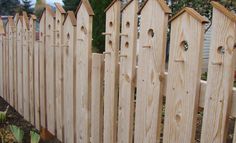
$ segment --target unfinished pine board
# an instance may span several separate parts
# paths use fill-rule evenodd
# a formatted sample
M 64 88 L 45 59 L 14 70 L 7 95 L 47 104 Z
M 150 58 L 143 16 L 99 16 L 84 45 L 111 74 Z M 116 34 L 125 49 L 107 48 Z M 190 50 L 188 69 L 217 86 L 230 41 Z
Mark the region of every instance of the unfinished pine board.
M 18 92 L 17 91 L 18 103 L 18 111 L 22 116 L 23 114 L 23 71 L 22 67 L 23 57 L 22 53 L 23 49 L 23 32 L 22 17 L 18 20 L 17 25 L 17 33 L 16 40 L 17 38 L 16 42 L 17 41 L 16 47 L 17 51 L 17 90 Z
M 94 53 L 92 56 L 92 65 L 91 84 L 91 143 L 103 143 L 103 106 L 103 91 L 104 73 L 104 57 L 102 54 L 98 54 Z
M 8 48 L 8 67 L 9 83 L 8 81 L 9 87 L 9 102 L 11 106 L 14 106 L 14 102 L 13 87 L 13 82 L 14 84 L 13 77 L 13 38 L 14 26 L 14 22 L 12 18 L 12 17 L 9 16 L 8 19 L 8 37 L 9 39 L 8 43 L 9 41 Z
M 6 87 L 5 80 L 6 82 L 5 68 L 5 56 L 6 58 L 5 53 L 6 49 L 5 48 L 6 44 L 5 39 L 5 35 L 3 35 L 2 38 L 2 53 L 3 51 L 2 57 L 3 55 L 2 60 L 3 74 L 3 97 L 2 95 L 3 99 L 7 100 L 6 99 L 6 93 L 5 90 L 6 92 Z
M 0 19 L 0 96 L 3 97 L 4 97 L 3 87 L 4 75 L 3 71 L 4 69 L 4 61 L 3 59 L 4 55 L 3 57 L 4 51 L 3 47 L 4 45 L 3 40 L 5 32 L 3 22 L 1 18 Z
M 146 2 L 146 3 L 141 12 L 141 22 L 139 59 L 138 63 L 139 67 L 137 75 L 137 93 L 135 123 L 135 133 L 134 142 L 141 143 L 153 143 L 160 142 L 160 137 L 162 106 L 162 96 L 163 98 L 162 89 L 163 89 L 161 77 L 163 76 L 165 69 L 165 64 L 166 38 L 168 18 L 168 14 L 170 13 L 170 9 L 164 10 L 159 2 L 155 0 L 150 0 Z M 160 17 L 157 19 L 152 17 Z
M 226 142 L 228 130 L 228 124 L 230 108 L 232 104 L 232 90 L 234 78 L 235 52 L 234 48 L 236 40 L 236 17 L 232 12 L 231 14 L 234 20 L 230 19 L 227 14 L 220 11 L 215 5 L 219 5 L 219 4 L 213 1 L 213 15 L 212 28 L 211 45 L 209 62 L 208 73 L 207 86 L 206 90 L 204 111 L 202 132 L 201 139 L 201 143 L 221 143 Z M 231 13 L 224 8 L 224 7 L 220 5 L 223 10 L 225 9 L 227 13 Z
M 54 38 L 55 24 L 55 20 L 53 16 L 51 14 L 52 10 L 47 7 L 45 11 L 46 21 L 45 30 L 46 28 L 45 37 L 45 54 L 46 78 L 46 110 L 48 116 L 47 117 L 47 129 L 53 134 L 55 134 L 55 100 L 54 95 L 55 97 L 54 90 L 54 74 L 54 48 L 55 42 Z
M 63 32 L 64 30 L 63 39 L 63 76 L 64 82 L 63 87 L 64 103 L 64 107 L 63 111 L 64 115 L 64 142 L 69 143 L 74 143 L 75 141 L 75 128 L 75 107 L 75 98 L 74 96 L 75 90 L 74 83 L 75 85 L 74 66 L 74 60 L 76 44 L 75 42 L 76 40 L 76 21 L 73 12 L 69 11 L 69 13 L 66 18 L 63 25 Z
M 30 116 L 30 121 L 34 126 L 35 124 L 34 125 L 35 121 L 34 123 L 35 114 L 34 116 L 35 110 L 34 93 L 34 82 L 33 78 L 34 74 L 33 67 L 34 69 L 34 55 L 35 39 L 36 41 L 35 36 L 36 23 L 36 19 L 32 14 L 29 21 L 29 34 L 28 32 L 29 36 L 29 66 L 28 64 L 29 72 L 29 98 L 28 96 L 29 100 Z
M 119 87 L 119 96 L 118 129 L 118 143 L 132 143 L 133 141 L 133 136 L 134 114 L 134 97 L 135 83 L 136 59 L 137 37 L 137 21 L 138 17 L 137 13 L 138 7 L 138 1 L 136 0 L 131 0 L 125 7 L 122 11 L 122 28 L 120 36 L 121 36 L 121 51 L 119 56 L 120 60 Z
M 16 47 L 17 41 L 16 42 L 17 38 L 16 40 L 17 29 L 15 20 L 17 19 L 18 15 L 17 13 L 14 18 L 14 22 L 13 37 L 13 92 L 14 102 L 13 104 L 15 109 L 18 111 L 18 101 L 17 86 L 17 51 Z
M 41 17 L 40 22 L 40 31 L 39 35 L 40 39 L 39 44 L 40 48 L 39 49 L 39 76 L 40 88 L 39 92 L 40 100 L 40 118 L 41 126 L 44 128 L 46 128 L 46 104 L 45 97 L 46 99 L 45 92 L 45 37 L 46 39 L 45 34 L 45 11 L 44 11 Z
M 117 129 L 118 101 L 118 57 L 119 45 L 120 23 L 120 1 L 118 0 L 114 0 L 111 4 L 106 11 L 106 32 L 103 34 L 107 34 L 105 38 L 105 62 L 104 91 L 104 143 L 115 143 L 117 140 Z
M 76 48 L 74 52 L 76 53 L 75 59 L 75 63 L 76 79 L 75 84 L 76 112 L 76 142 L 87 143 L 91 142 L 90 141 L 90 108 L 91 102 L 90 104 L 91 94 L 91 62 L 92 40 L 92 27 L 93 13 L 94 12 L 90 13 L 91 7 L 90 5 L 87 0 L 82 0 L 77 10 L 77 35 Z M 87 7 L 90 7 L 90 9 L 87 9 Z
M 8 60 L 9 56 L 9 25 L 8 27 L 9 23 L 7 23 L 6 25 L 6 29 L 5 44 L 5 77 L 6 75 L 5 80 L 6 87 L 5 85 L 6 91 L 5 99 L 8 103 L 10 102 L 9 89 L 9 58 Z
M 55 4 L 57 8 L 56 11 L 56 17 L 55 36 L 55 92 L 56 110 L 56 128 L 57 138 L 61 141 L 63 142 L 63 79 L 62 70 L 63 66 L 62 61 L 63 63 L 62 55 L 63 33 L 63 29 L 62 24 L 64 20 L 65 16 L 65 12 L 61 5 L 58 3 Z
M 35 116 L 35 126 L 39 131 L 40 127 L 40 104 L 39 87 L 39 47 L 40 49 L 39 41 L 35 41 L 34 51 L 33 55 L 34 53 L 34 78 L 33 76 L 34 82 L 34 106 L 35 112 L 34 110 Z
M 170 55 L 168 75 L 167 83 L 166 98 L 166 102 L 164 132 L 164 143 L 193 143 L 195 138 L 196 120 L 197 111 L 198 107 L 199 95 L 200 80 L 201 68 L 201 54 L 203 46 L 204 34 L 204 24 L 206 20 L 191 8 L 185 8 L 172 19 L 171 24 L 171 28 Z
M 29 39 L 28 30 L 29 32 L 28 25 L 28 17 L 26 13 L 24 13 L 23 18 L 23 49 L 22 51 L 23 61 L 22 65 L 23 63 L 23 99 L 24 115 L 23 113 L 24 118 L 28 121 L 30 121 L 30 117 L 29 110 L 30 110 L 29 105 L 29 67 L 28 69 L 29 61 L 29 45 L 28 41 Z

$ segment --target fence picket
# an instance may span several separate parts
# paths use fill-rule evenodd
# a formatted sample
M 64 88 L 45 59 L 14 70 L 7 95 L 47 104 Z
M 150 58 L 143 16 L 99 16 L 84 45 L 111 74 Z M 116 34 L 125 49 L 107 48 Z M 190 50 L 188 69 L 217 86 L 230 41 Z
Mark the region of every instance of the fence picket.
M 134 0 L 132 0 L 121 10 L 122 12 L 122 28 L 120 36 L 121 36 L 121 49 L 119 57 L 120 61 L 120 71 L 119 76 L 120 80 L 119 85 L 119 100 L 118 133 L 118 143 L 132 143 L 133 141 L 133 136 L 134 114 L 134 97 L 135 83 L 136 59 L 137 37 L 137 21 L 138 17 L 137 13 L 138 9 L 138 1 Z
M 228 130 L 227 125 L 228 127 L 228 121 L 231 104 L 232 96 L 232 89 L 233 85 L 234 77 L 233 78 L 234 73 L 235 57 L 234 50 L 236 35 L 236 30 L 235 32 L 236 24 L 236 15 L 235 15 L 227 10 L 223 6 L 216 2 L 212 2 L 213 8 L 212 32 L 211 47 L 210 52 L 209 65 L 206 94 L 205 99 L 204 113 L 203 122 L 203 127 L 201 139 L 201 143 L 219 143 L 226 142 L 226 135 Z M 225 50 L 224 52 L 220 50 Z
M 91 143 L 103 143 L 103 101 L 103 95 L 104 71 L 104 57 L 102 54 L 98 54 L 94 53 L 92 56 L 92 69 L 91 80 L 92 84 L 91 93 L 91 133 Z
M 63 62 L 62 52 L 63 34 L 63 29 L 62 24 L 65 18 L 65 15 L 66 13 L 62 7 L 59 3 L 55 3 L 56 7 L 56 17 L 55 36 L 55 89 L 56 110 L 56 124 L 57 136 L 59 140 L 63 141 L 63 107 L 64 109 L 63 100 L 63 75 L 62 70 L 63 66 L 62 62 Z
M 4 95 L 3 89 L 4 89 L 3 85 L 4 71 L 3 72 L 4 68 L 4 59 L 3 61 L 4 55 L 3 57 L 4 52 L 3 45 L 4 47 L 3 42 L 3 37 L 5 33 L 3 22 L 1 16 L 0 19 L 0 96 L 3 97 L 4 97 L 3 93 Z

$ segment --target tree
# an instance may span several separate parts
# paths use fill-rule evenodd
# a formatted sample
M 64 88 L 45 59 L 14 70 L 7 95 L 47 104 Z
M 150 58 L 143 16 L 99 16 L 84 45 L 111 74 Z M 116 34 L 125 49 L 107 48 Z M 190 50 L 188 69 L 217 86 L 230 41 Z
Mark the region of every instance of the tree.
M 102 1 L 94 0 L 90 0 L 90 2 L 95 14 L 93 21 L 93 51 L 100 52 L 100 53 L 104 51 L 105 49 L 105 35 L 104 37 L 101 33 L 105 31 L 105 22 L 106 16 L 104 11 L 107 6 L 113 1 L 111 0 L 100 0 Z
M 23 3 L 21 7 L 22 7 L 22 11 L 24 11 L 28 13 L 29 14 L 33 14 L 33 10 L 34 11 L 32 7 L 31 0 L 22 0 Z
M 35 5 L 35 9 L 34 12 L 37 17 L 38 19 L 42 13 L 45 6 L 46 5 L 45 0 L 37 0 Z
M 80 0 L 63 0 L 64 6 L 64 8 L 67 12 L 68 10 L 72 11 L 76 11 L 77 7 L 80 2 Z
M 20 1 L 18 0 L 0 0 L 0 15 L 16 15 L 14 14 L 20 11 Z

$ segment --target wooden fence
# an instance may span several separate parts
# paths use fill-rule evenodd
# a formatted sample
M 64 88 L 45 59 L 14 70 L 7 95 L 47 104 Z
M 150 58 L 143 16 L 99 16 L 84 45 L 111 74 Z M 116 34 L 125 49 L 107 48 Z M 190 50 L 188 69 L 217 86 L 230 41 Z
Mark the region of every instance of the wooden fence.
M 106 10 L 106 30 L 102 34 L 106 37 L 105 52 L 101 54 L 91 53 L 92 27 L 94 13 L 88 1 L 82 0 L 75 14 L 71 11 L 65 12 L 61 5 L 56 3 L 56 12 L 54 13 L 49 6 L 46 6 L 39 20 L 39 40 L 36 40 L 36 17 L 32 15 L 29 18 L 25 12 L 21 15 L 17 14 L 14 18 L 9 16 L 4 30 L 3 24 L 0 19 L 0 95 L 14 107 L 18 112 L 39 129 L 45 128 L 65 143 L 134 143 L 191 143 L 195 142 L 197 113 L 199 108 L 204 108 L 201 139 L 201 143 L 226 143 L 229 117 L 236 117 L 236 90 L 233 86 L 234 74 L 236 38 L 236 15 L 230 12 L 217 2 L 213 2 L 212 33 L 208 77 L 207 81 L 200 81 L 202 53 L 206 19 L 191 8 L 184 8 L 177 14 L 169 19 L 171 11 L 163 0 L 147 0 L 142 7 L 138 10 L 138 0 L 131 0 L 121 10 L 121 4 L 119 0 L 114 0 Z M 167 73 L 165 62 L 168 22 L 171 26 L 170 39 L 170 54 Z M 140 14 L 139 48 L 137 46 L 138 30 L 138 14 Z M 236 132 L 235 130 L 233 143 L 236 143 Z M 137 47 L 139 50 L 139 55 L 135 55 Z

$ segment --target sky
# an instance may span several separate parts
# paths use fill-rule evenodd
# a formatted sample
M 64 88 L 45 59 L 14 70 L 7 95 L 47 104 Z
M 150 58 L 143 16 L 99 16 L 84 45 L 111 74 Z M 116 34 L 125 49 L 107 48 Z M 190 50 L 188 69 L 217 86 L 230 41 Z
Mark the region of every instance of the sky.
M 49 4 L 53 4 L 54 2 L 58 2 L 62 4 L 62 0 L 47 0 L 45 1 Z M 36 0 L 32 0 L 32 3 L 35 4 Z

